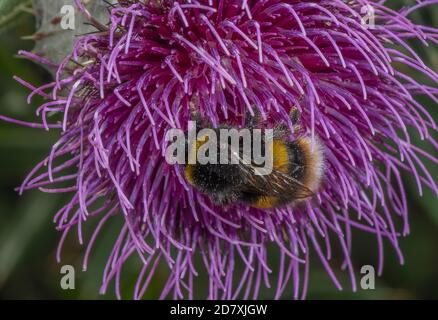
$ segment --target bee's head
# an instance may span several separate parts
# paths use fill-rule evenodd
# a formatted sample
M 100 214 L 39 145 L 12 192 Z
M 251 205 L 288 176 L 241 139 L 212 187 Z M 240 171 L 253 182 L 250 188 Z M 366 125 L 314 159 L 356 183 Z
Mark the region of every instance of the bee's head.
M 222 145 L 219 140 L 211 141 L 211 134 L 214 133 L 218 138 L 219 130 L 212 130 L 209 134 L 203 135 L 199 135 L 195 143 L 188 148 L 188 163 L 185 170 L 186 179 L 195 187 L 203 193 L 212 194 L 220 192 L 226 192 L 233 189 L 241 183 L 241 172 L 239 164 L 232 164 L 228 147 L 228 143 Z M 227 151 L 226 164 L 220 154 Z
M 185 173 L 187 180 L 200 191 L 207 194 L 224 193 L 232 190 L 241 183 L 241 173 L 238 165 L 228 164 L 229 165 L 219 164 L 204 164 L 206 165 L 197 164 L 195 165 L 190 165 L 186 166 Z

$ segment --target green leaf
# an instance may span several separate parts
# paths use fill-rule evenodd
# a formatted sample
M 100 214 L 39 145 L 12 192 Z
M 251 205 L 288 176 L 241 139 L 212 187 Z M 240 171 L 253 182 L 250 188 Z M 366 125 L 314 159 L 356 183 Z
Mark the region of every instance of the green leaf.
M 31 5 L 31 0 L 2 0 L 0 3 L 0 32 L 11 24 L 16 21 L 16 17 L 27 10 Z
M 35 239 L 38 235 L 41 229 L 50 222 L 50 215 L 55 209 L 56 204 L 47 197 L 42 197 L 38 194 L 34 194 L 25 198 L 27 201 L 22 203 L 22 207 L 16 211 L 20 213 L 20 219 L 15 219 L 14 222 L 8 224 L 6 228 L 2 228 L 0 240 L 0 289 L 14 268 L 28 252 L 28 248 L 32 246 Z
M 77 8 L 73 0 L 33 0 L 34 6 L 38 15 L 37 32 L 39 36 L 34 50 L 37 54 L 43 55 L 51 61 L 57 63 L 61 62 L 65 56 L 72 52 L 73 45 L 76 38 L 80 35 L 96 31 L 94 27 L 87 24 L 88 20 Z M 87 2 L 87 9 L 95 19 L 104 24 L 108 23 L 109 17 L 107 8 L 109 2 L 95 0 Z M 59 22 L 55 23 L 53 21 L 60 21 L 61 16 L 61 8 L 66 5 L 71 5 L 76 9 L 75 16 L 75 30 L 63 30 Z

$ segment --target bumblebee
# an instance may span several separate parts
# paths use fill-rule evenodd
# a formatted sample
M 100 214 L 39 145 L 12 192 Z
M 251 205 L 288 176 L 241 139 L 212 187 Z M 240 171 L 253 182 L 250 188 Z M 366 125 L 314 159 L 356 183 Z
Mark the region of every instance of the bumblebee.
M 248 163 L 242 162 L 242 148 L 233 153 L 238 155 L 239 161 L 235 164 L 202 164 L 197 161 L 193 164 L 185 164 L 184 175 L 189 184 L 202 193 L 210 197 L 216 205 L 225 206 L 235 204 L 245 204 L 251 207 L 262 209 L 276 208 L 296 204 L 313 196 L 320 186 L 323 175 L 324 159 L 323 144 L 316 138 L 312 146 L 312 139 L 305 135 L 291 142 L 291 133 L 288 126 L 281 124 L 273 127 L 273 137 L 270 144 L 272 152 L 272 169 L 269 174 L 261 175 L 254 174 L 260 166 L 252 161 Z M 209 138 L 200 136 L 192 148 L 192 152 L 197 153 Z M 293 109 L 290 114 L 291 120 L 295 129 L 299 131 L 299 115 L 297 110 Z M 249 117 L 245 127 L 252 133 L 258 121 L 258 117 Z M 193 116 L 198 123 L 206 123 L 197 113 L 192 110 Z M 233 128 L 225 125 L 212 130 L 218 133 L 221 128 Z M 266 146 L 264 135 L 261 141 L 265 148 Z M 251 147 L 255 142 L 251 140 Z

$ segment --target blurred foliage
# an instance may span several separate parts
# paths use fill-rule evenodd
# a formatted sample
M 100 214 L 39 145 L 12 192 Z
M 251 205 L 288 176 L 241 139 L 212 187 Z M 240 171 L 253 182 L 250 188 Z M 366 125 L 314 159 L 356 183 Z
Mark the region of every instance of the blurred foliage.
M 79 245 L 74 233 L 67 239 L 63 252 L 63 264 L 70 264 L 76 267 L 76 290 L 66 292 L 60 288 L 60 267 L 55 260 L 56 246 L 60 235 L 56 232 L 51 217 L 65 200 L 61 195 L 46 195 L 33 190 L 20 197 L 14 190 L 37 161 L 43 158 L 56 138 L 56 133 L 19 127 L 1 122 L 0 130 L 0 298 L 39 299 L 114 299 L 114 288 L 110 287 L 106 296 L 99 296 L 99 289 L 103 269 L 115 238 L 120 230 L 121 217 L 113 218 L 98 238 L 91 255 L 90 265 L 87 272 L 81 272 L 84 248 Z M 405 176 L 410 206 L 411 235 L 399 241 L 405 255 L 405 266 L 400 266 L 395 254 L 389 244 L 385 251 L 385 267 L 383 276 L 377 279 L 376 290 L 352 293 L 346 273 L 336 272 L 345 288 L 342 292 L 337 291 L 318 261 L 314 256 L 310 269 L 310 285 L 308 299 L 438 299 L 438 201 L 431 192 L 426 192 L 423 198 L 418 197 L 415 182 L 410 176 Z M 12 79 L 13 75 L 19 75 L 34 84 L 42 84 L 50 80 L 50 75 L 38 65 L 14 56 L 19 49 L 31 50 L 34 44 L 20 39 L 35 32 L 35 17 L 20 10 L 14 13 L 13 27 L 9 27 L 8 32 L 0 32 L 0 113 L 29 121 L 35 120 L 34 111 L 41 101 L 35 98 L 30 105 L 26 104 L 27 90 Z M 371 235 L 355 231 L 353 241 L 353 257 L 358 278 L 361 265 L 377 265 L 376 238 Z M 122 290 L 124 298 L 130 298 L 139 265 L 138 259 L 132 259 L 127 263 L 122 276 Z M 415 20 L 427 25 L 438 26 L 438 9 L 436 5 L 433 10 L 426 10 L 413 14 Z M 438 56 L 436 46 L 425 49 L 414 43 L 431 68 L 438 69 Z M 159 271 L 145 298 L 157 298 L 165 278 L 164 266 Z M 25 1 L 0 0 L 0 21 Z M 414 3 L 408 0 L 391 0 L 392 4 L 399 6 Z M 261 298 L 272 298 L 272 290 L 265 290 L 261 292 Z M 434 177 L 438 177 L 437 165 L 428 165 Z M 436 108 L 430 110 L 438 122 L 438 114 Z M 285 298 L 291 298 L 293 291 L 289 288 Z M 343 262 L 334 260 L 332 264 L 338 267 Z M 94 226 L 92 222 L 86 226 L 91 231 Z M 208 283 L 202 277 L 198 283 Z M 424 105 L 430 104 L 429 100 L 423 100 Z M 273 270 L 279 267 L 273 263 Z M 417 137 L 416 143 L 422 144 Z
M 0 0 L 0 28 L 3 32 L 5 29 L 13 27 L 17 23 L 16 17 L 25 12 L 31 3 L 31 0 Z
M 71 52 L 75 39 L 75 34 L 86 34 L 90 32 L 94 32 L 95 28 L 88 23 L 87 19 L 84 15 L 80 14 L 75 15 L 75 31 L 65 30 L 59 27 L 59 24 L 53 23 L 55 17 L 60 18 L 61 8 L 67 5 L 75 6 L 75 0 L 33 0 L 34 6 L 39 15 L 37 20 L 38 34 L 44 35 L 37 43 L 34 50 L 39 54 L 42 54 L 51 61 L 58 63 L 62 61 L 67 54 Z M 108 23 L 109 17 L 107 6 L 115 0 L 106 0 L 104 1 L 94 1 L 82 2 L 87 4 L 87 9 L 97 21 L 104 23 Z

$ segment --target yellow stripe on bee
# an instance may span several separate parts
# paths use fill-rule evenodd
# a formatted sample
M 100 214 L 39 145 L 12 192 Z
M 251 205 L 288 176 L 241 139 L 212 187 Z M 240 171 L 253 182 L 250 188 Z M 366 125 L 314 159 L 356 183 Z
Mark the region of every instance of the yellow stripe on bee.
M 209 135 L 207 134 L 205 134 L 201 136 L 197 139 L 196 144 L 196 148 L 197 150 L 203 145 L 209 141 Z
M 276 207 L 276 206 L 278 202 L 278 198 L 273 196 L 260 196 L 251 206 L 260 209 L 268 209 Z
M 195 184 L 195 182 L 193 176 L 193 172 L 194 166 L 192 165 L 188 165 L 185 167 L 184 174 L 186 179 L 193 187 Z
M 273 168 L 279 171 L 287 173 L 289 169 L 289 156 L 288 147 L 284 141 L 280 140 L 272 140 Z M 268 209 L 273 208 L 277 206 L 279 201 L 278 197 L 272 196 L 261 196 L 252 203 L 252 207 L 260 209 Z
M 209 137 L 208 133 L 197 138 L 196 143 L 192 145 L 192 146 L 189 151 L 189 163 L 193 163 L 192 164 L 197 162 L 198 153 L 200 148 L 209 141 Z
M 286 172 L 288 171 L 289 161 L 289 157 L 288 148 L 285 142 L 280 140 L 274 140 L 273 143 L 273 168 L 277 170 L 282 172 Z

